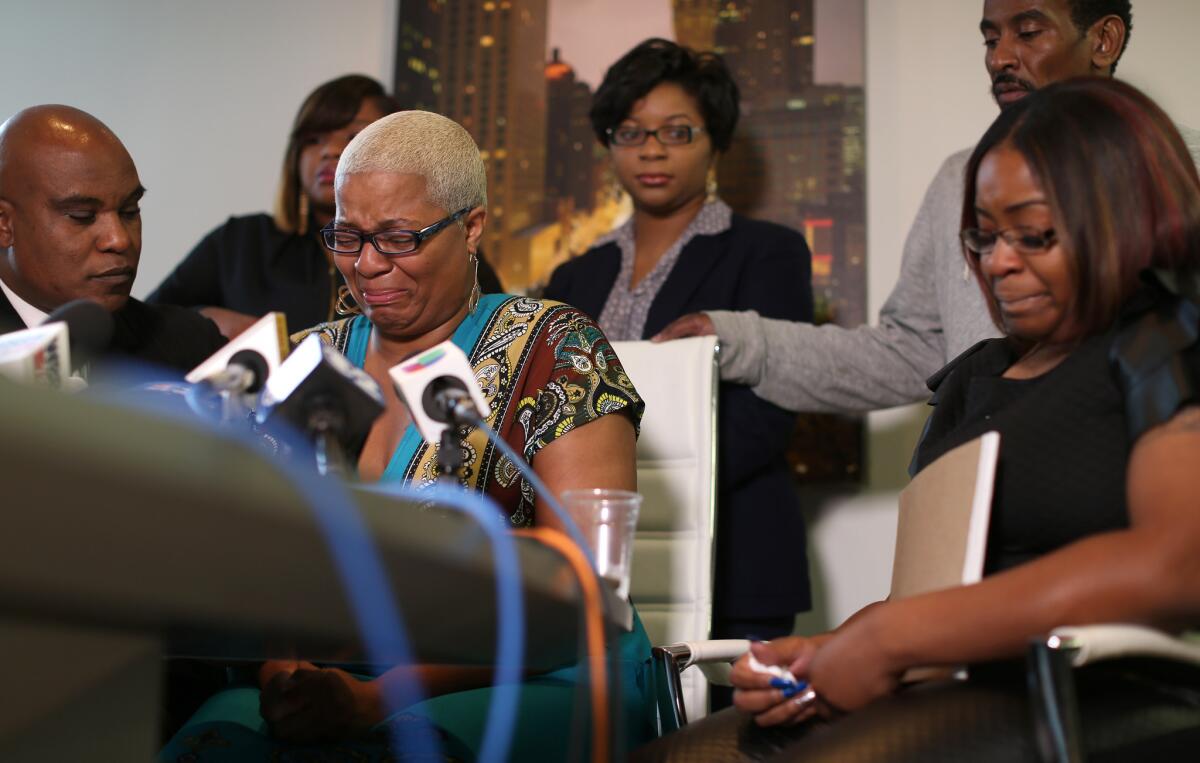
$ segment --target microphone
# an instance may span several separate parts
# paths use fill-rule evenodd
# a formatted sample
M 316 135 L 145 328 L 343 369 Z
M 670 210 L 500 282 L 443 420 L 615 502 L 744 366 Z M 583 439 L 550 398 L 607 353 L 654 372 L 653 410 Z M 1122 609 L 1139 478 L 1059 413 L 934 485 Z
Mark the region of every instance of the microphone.
M 475 424 L 490 415 L 490 409 L 466 356 L 452 341 L 448 340 L 388 370 L 398 394 L 405 403 L 423 438 L 430 443 L 439 443 L 444 431 L 452 427 Z
M 70 347 L 67 323 L 55 322 L 0 335 L 0 374 L 19 382 L 58 389 L 62 389 L 65 381 L 70 375 Z
M 84 299 L 79 299 L 64 304 L 48 315 L 41 325 L 60 322 L 66 325 L 70 351 L 70 369 L 77 372 L 88 363 L 100 357 L 109 349 L 114 331 L 114 321 L 112 315 L 98 303 Z
M 206 384 L 217 391 L 239 394 L 256 394 L 262 390 L 270 374 L 279 367 L 288 352 L 288 338 L 285 315 L 280 312 L 269 312 L 186 375 L 184 380 L 193 384 Z
M 487 425 L 486 419 L 490 414 L 490 408 L 467 357 L 453 341 L 448 340 L 389 369 L 396 391 L 410 411 L 413 420 L 425 441 L 438 445 L 437 465 L 442 479 L 447 482 L 457 482 L 457 475 L 463 460 L 463 444 L 457 435 L 460 426 L 477 426 L 498 450 L 504 454 L 557 516 L 567 533 L 595 567 L 592 552 L 574 520 L 524 457 Z
M 220 392 L 227 392 L 233 394 L 256 394 L 262 390 L 270 373 L 270 364 L 263 354 L 254 349 L 240 349 L 230 357 L 226 368 L 204 378 L 201 382 Z
M 259 424 L 284 423 L 304 433 L 316 445 L 318 470 L 323 474 L 348 474 L 348 458 L 357 458 L 375 420 L 383 412 L 385 405 L 381 390 L 369 374 L 356 367 L 336 350 L 324 344 L 316 334 L 310 334 L 267 379 L 257 416 Z
M 462 444 L 457 432 L 460 426 L 481 424 L 490 411 L 467 357 L 450 339 L 389 369 L 396 391 L 408 408 L 415 424 L 426 441 L 438 445 L 438 468 L 444 480 L 455 481 L 462 464 Z

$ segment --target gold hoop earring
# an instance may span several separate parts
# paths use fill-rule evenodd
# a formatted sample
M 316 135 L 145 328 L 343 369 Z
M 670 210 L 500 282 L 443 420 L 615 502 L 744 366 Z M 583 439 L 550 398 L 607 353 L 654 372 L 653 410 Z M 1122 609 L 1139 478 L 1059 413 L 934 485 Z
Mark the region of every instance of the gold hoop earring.
M 706 178 L 706 200 L 711 202 L 717 200 L 719 187 L 718 185 L 717 174 L 715 166 L 711 166 L 708 171 Z
M 310 203 L 307 194 L 302 191 L 298 193 L 297 214 L 297 232 L 302 235 L 307 233 Z
M 334 309 L 337 314 L 344 317 L 361 314 L 361 308 L 354 298 L 352 293 L 348 286 L 344 284 L 337 289 L 337 298 Z

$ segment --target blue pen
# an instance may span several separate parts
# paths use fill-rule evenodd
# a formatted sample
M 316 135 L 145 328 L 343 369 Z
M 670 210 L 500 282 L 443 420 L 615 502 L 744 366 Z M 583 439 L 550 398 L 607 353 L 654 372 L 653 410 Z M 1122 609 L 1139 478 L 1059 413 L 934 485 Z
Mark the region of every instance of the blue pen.
M 774 688 L 780 689 L 785 699 L 791 698 L 808 687 L 808 683 L 804 681 L 793 682 L 779 677 L 773 677 L 768 683 Z

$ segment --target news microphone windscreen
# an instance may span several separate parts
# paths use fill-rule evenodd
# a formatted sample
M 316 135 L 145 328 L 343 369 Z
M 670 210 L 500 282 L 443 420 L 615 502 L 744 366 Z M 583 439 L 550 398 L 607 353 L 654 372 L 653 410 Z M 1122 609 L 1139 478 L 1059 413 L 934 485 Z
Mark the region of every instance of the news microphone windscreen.
M 111 313 L 97 303 L 83 298 L 64 304 L 48 315 L 42 325 L 58 322 L 66 323 L 71 355 L 71 367 L 77 370 L 88 362 L 101 356 L 109 349 L 114 331 L 114 323 Z
M 65 322 L 56 321 L 45 325 L 0 335 L 0 374 L 19 382 L 51 387 L 57 389 L 63 388 L 65 379 L 70 375 L 70 346 L 68 336 L 69 330 Z
M 282 364 L 268 377 L 258 413 L 260 424 L 283 420 L 296 429 L 311 434 L 317 417 L 336 422 L 335 433 L 340 446 L 347 456 L 356 460 L 375 420 L 383 413 L 385 404 L 382 392 L 370 375 L 355 366 L 335 349 L 324 344 L 316 334 L 312 334 L 299 344 Z
M 198 384 L 225 371 L 234 356 L 241 350 L 252 350 L 260 354 L 267 364 L 268 374 L 273 373 L 287 356 L 289 346 L 285 314 L 278 312 L 270 312 L 264 316 L 187 374 L 184 379 L 191 384 Z
M 270 368 L 267 359 L 259 352 L 252 349 L 243 349 L 236 352 L 229 360 L 229 366 L 240 366 L 251 372 L 252 380 L 243 392 L 253 394 L 260 392 L 263 388 L 270 372 Z
M 411 417 L 426 442 L 438 443 L 443 430 L 448 426 L 440 412 L 432 408 L 433 398 L 437 392 L 452 388 L 465 390 L 469 394 L 477 412 L 485 419 L 490 413 L 490 408 L 464 352 L 451 340 L 447 340 L 390 368 L 389 372 L 397 392 L 408 408 Z

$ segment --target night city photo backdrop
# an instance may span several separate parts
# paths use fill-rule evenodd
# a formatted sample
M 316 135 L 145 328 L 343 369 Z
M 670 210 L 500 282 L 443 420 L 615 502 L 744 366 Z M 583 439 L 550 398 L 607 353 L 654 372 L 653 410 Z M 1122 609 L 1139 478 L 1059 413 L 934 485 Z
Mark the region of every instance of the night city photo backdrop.
M 596 140 L 587 116 L 593 92 L 608 65 L 647 37 L 665 37 L 697 50 L 713 50 L 723 55 L 741 90 L 741 117 L 732 147 L 718 165 L 719 194 L 736 212 L 789 226 L 803 233 L 813 253 L 813 289 L 818 321 L 853 326 L 865 321 L 865 129 L 863 71 L 864 18 L 860 0 L 402 0 L 399 15 L 393 90 L 403 106 L 440 112 L 465 125 L 479 145 L 488 170 L 489 223 L 482 248 L 510 293 L 536 293 L 558 264 L 587 250 L 592 242 L 626 220 L 632 208 L 611 172 L 606 151 Z M 851 418 L 806 414 L 799 421 L 790 457 L 799 483 L 838 482 L 861 478 L 861 421 Z

